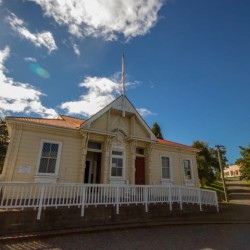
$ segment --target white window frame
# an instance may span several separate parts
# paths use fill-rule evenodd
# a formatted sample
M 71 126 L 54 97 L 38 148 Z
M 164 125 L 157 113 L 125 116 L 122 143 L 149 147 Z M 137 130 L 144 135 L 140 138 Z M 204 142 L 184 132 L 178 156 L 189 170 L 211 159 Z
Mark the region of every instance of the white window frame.
M 125 152 L 124 148 L 111 148 L 110 157 L 110 179 L 113 180 L 124 180 L 125 176 Z M 113 151 L 117 151 L 122 152 L 122 156 L 116 155 L 114 155 L 114 156 L 119 158 L 122 159 L 122 165 L 123 163 L 122 170 L 122 176 L 112 176 L 112 163 L 113 155 L 112 153 Z
M 186 183 L 193 183 L 194 179 L 193 167 L 192 160 L 188 158 L 183 158 L 182 161 L 183 174 L 184 180 Z M 190 165 L 190 171 L 191 179 L 187 179 L 186 177 L 187 175 L 185 173 L 185 161 L 189 161 Z
M 61 141 L 57 141 L 42 139 L 40 144 L 40 148 L 39 155 L 37 163 L 37 168 L 36 175 L 38 176 L 55 177 L 58 175 L 60 162 L 61 157 L 62 143 Z M 40 163 L 42 155 L 43 147 L 44 143 L 57 144 L 58 144 L 58 151 L 56 161 L 55 172 L 53 173 L 40 173 L 39 171 Z
M 173 179 L 172 168 L 172 164 L 171 157 L 168 155 L 160 155 L 160 165 L 161 177 L 162 183 L 171 183 Z M 162 158 L 168 158 L 169 160 L 169 178 L 164 178 L 163 175 L 163 171 Z

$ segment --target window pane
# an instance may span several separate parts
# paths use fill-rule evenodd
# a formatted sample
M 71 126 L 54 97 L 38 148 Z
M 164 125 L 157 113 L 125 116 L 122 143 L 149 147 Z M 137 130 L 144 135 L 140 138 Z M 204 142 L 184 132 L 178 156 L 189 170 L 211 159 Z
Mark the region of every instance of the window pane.
M 118 165 L 118 159 L 116 158 L 112 158 L 112 167 L 116 166 L 115 167 Z
M 163 157 L 161 158 L 162 160 L 162 178 L 165 179 L 170 179 L 170 162 L 169 157 Z
M 111 174 L 112 176 L 116 176 L 116 168 L 112 168 Z
M 50 157 L 56 158 L 57 156 L 58 148 L 58 144 L 51 144 L 51 150 Z
M 136 148 L 136 154 L 143 155 L 144 155 L 144 148 Z
M 122 177 L 122 168 L 117 168 L 117 176 Z
M 99 149 L 100 151 L 101 147 L 101 143 L 100 143 L 89 141 L 88 144 L 88 148 L 95 149 Z
M 50 151 L 50 143 L 45 143 L 43 144 L 42 155 L 44 157 L 49 157 Z
M 112 151 L 112 155 L 118 155 L 122 156 L 123 154 L 123 152 L 121 151 Z
M 47 171 L 48 159 L 46 158 L 41 158 L 39 169 L 39 173 L 46 173 Z
M 117 166 L 122 167 L 123 167 L 123 159 L 119 158 L 117 160 Z
M 190 167 L 190 161 L 188 160 L 184 160 L 184 167 L 185 169 L 189 169 Z
M 167 172 L 165 167 L 164 169 L 163 167 L 162 172 L 162 178 L 166 179 Z
M 191 170 L 191 164 L 190 160 L 186 160 L 182 161 L 184 162 L 184 172 L 185 178 L 186 180 L 190 180 L 192 179 Z
M 48 163 L 48 166 L 47 173 L 55 173 L 56 159 L 50 159 Z
M 165 179 L 170 179 L 170 177 L 169 168 L 163 168 L 162 171 L 162 177 Z
M 169 158 L 167 157 L 162 157 L 162 167 L 169 167 Z

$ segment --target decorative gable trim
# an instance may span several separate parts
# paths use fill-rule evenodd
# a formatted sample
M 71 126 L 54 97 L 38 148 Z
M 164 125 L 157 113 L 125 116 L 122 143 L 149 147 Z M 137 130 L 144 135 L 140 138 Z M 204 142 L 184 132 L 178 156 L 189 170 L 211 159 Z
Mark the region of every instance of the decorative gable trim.
M 150 139 L 154 141 L 156 141 L 157 140 L 155 136 L 147 124 L 135 108 L 131 103 L 126 96 L 121 95 L 116 99 L 104 108 L 91 117 L 87 120 L 81 125 L 82 128 L 86 127 L 90 127 L 92 122 L 99 118 L 101 116 L 109 110 L 112 109 L 118 110 L 122 112 L 127 113 L 125 112 L 131 113 L 135 115 L 142 125 L 146 130 L 150 136 Z

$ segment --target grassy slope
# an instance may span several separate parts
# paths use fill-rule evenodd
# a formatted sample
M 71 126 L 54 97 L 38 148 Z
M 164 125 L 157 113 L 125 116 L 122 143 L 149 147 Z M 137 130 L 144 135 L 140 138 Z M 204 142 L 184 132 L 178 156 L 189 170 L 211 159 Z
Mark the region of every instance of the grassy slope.
M 217 194 L 219 201 L 223 199 L 224 199 L 224 191 L 222 182 L 214 181 L 216 182 L 211 183 L 207 185 L 205 185 L 201 188 L 205 189 L 212 190 L 217 192 Z

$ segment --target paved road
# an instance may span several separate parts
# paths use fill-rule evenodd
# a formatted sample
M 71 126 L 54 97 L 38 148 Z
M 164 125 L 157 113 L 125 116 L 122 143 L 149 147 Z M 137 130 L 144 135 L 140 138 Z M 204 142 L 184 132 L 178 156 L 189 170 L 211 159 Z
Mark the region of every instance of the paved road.
M 226 181 L 227 191 L 228 189 L 229 198 L 230 202 L 236 204 L 241 204 L 250 205 L 250 185 L 246 183 L 248 182 L 242 181 Z
M 162 249 L 177 250 L 250 250 L 250 196 L 250 188 L 244 183 L 230 182 L 228 186 L 230 196 L 230 201 L 236 204 L 230 204 L 228 209 L 224 208 L 223 212 L 199 216 L 206 217 L 207 223 L 213 221 L 225 221 L 231 219 L 233 224 L 202 224 L 192 225 L 192 222 L 188 225 L 178 225 L 158 226 L 141 228 L 106 231 L 87 233 L 71 234 L 62 236 L 44 237 L 39 239 L 13 240 L 0 244 L 0 250 L 22 250 L 31 249 L 36 250 L 40 249 L 53 250 L 76 250 L 87 249 L 113 250 L 111 249 L 148 250 L 155 249 L 160 250 Z M 197 216 L 196 220 L 202 219 Z
M 31 249 L 36 250 L 41 249 L 52 250 L 62 250 L 81 249 L 88 250 L 92 249 L 109 250 L 115 249 L 134 250 L 134 249 L 147 250 L 155 249 L 159 250 L 163 249 L 176 250 L 182 249 L 193 250 L 250 250 L 250 225 L 248 224 L 238 225 L 227 225 L 223 225 L 205 225 L 173 226 L 169 226 L 145 228 L 141 228 L 115 231 L 105 231 L 92 233 L 78 234 L 56 237 L 29 240 L 2 244 L 0 247 L 1 250 L 18 250 Z

